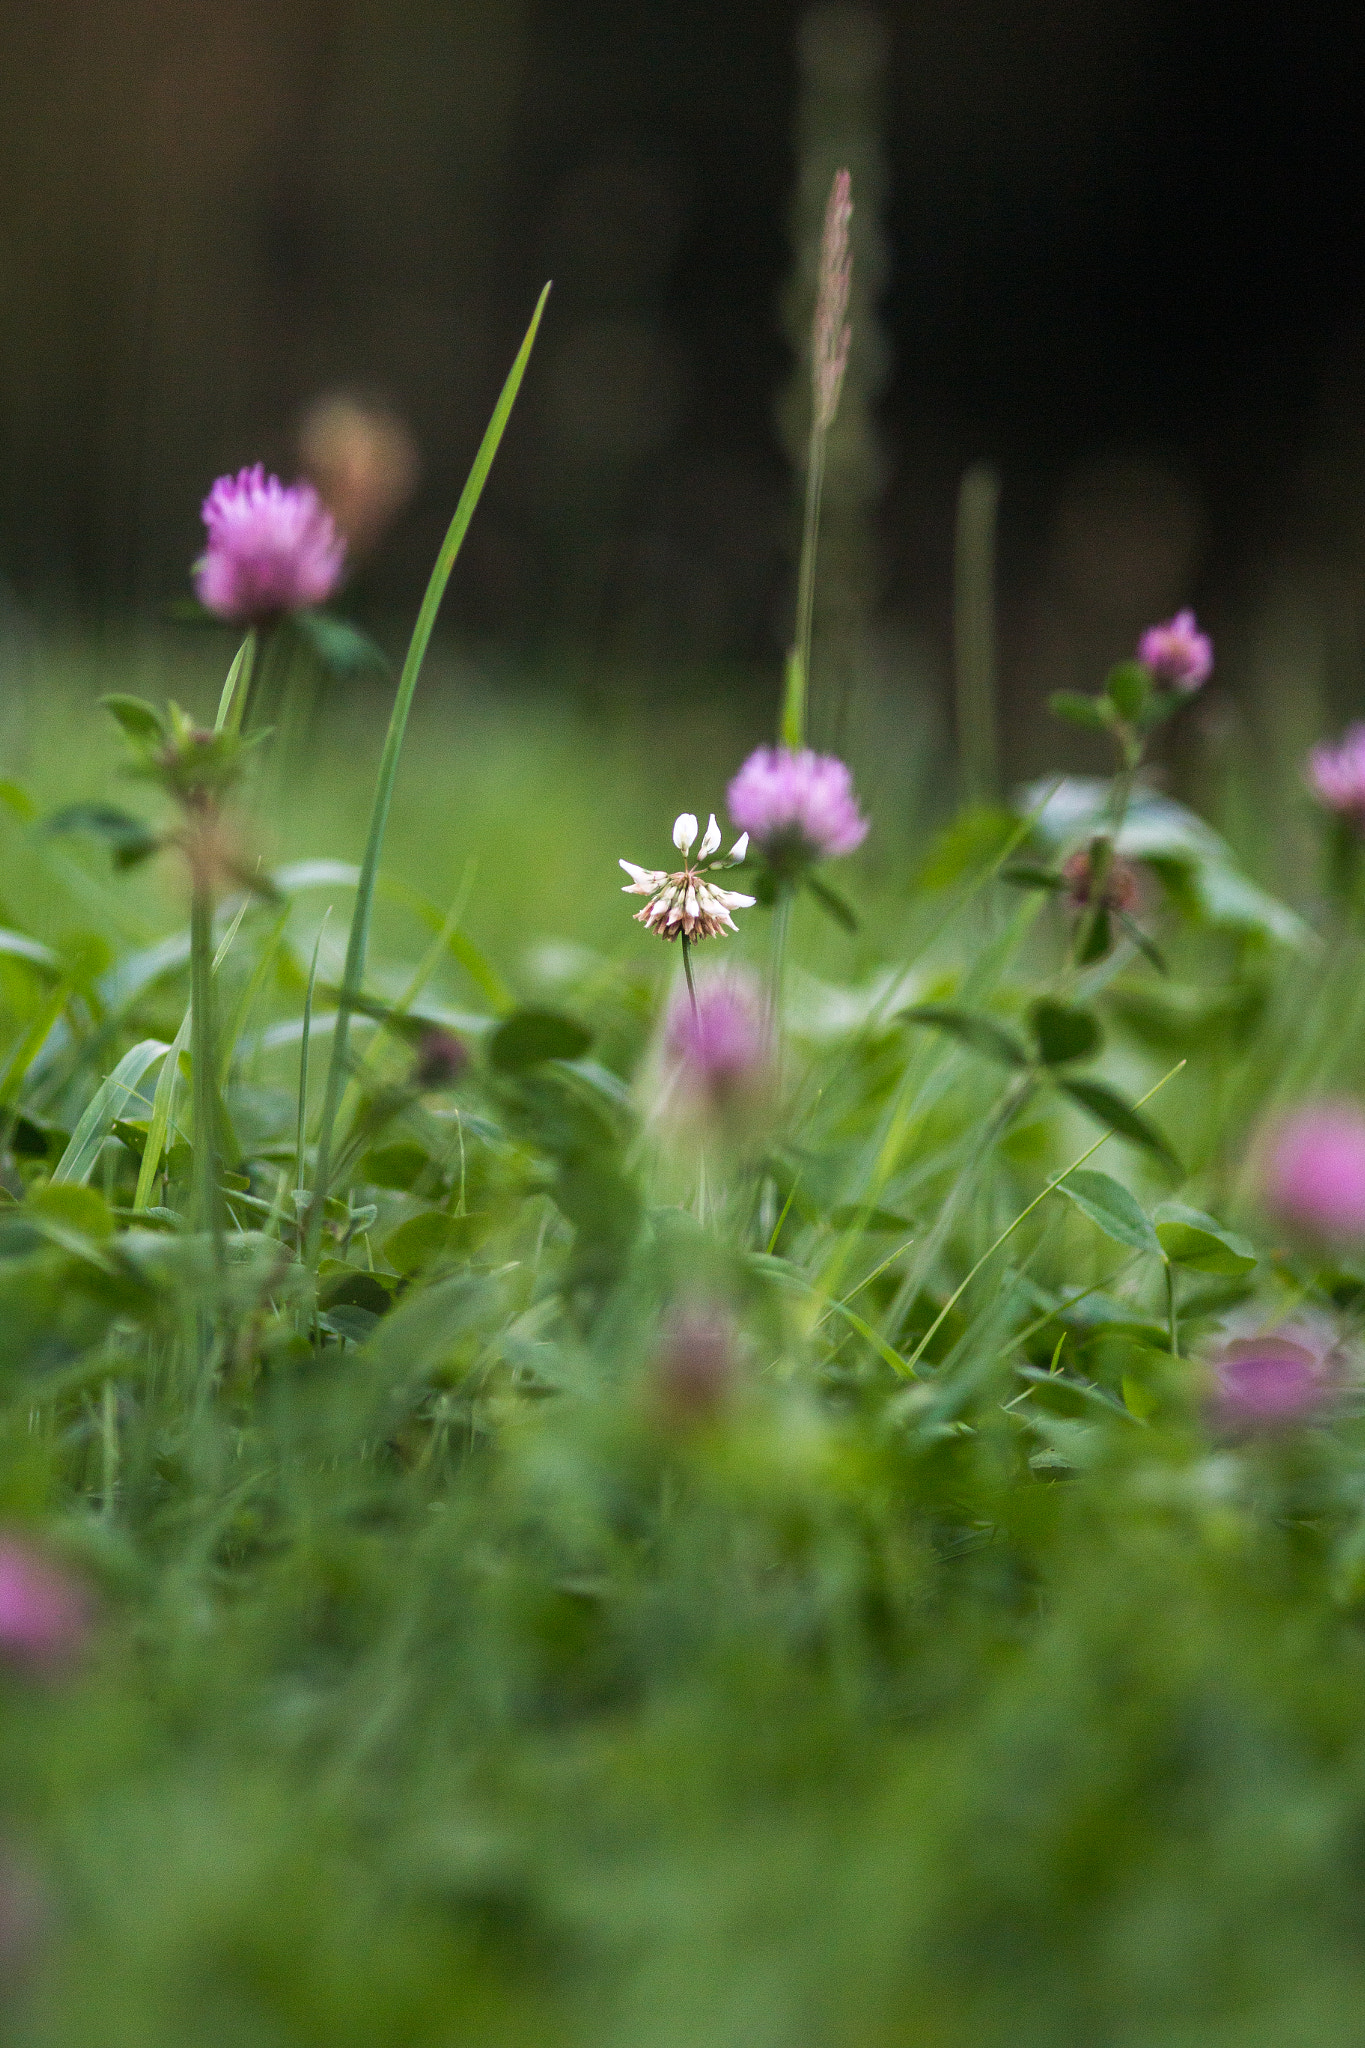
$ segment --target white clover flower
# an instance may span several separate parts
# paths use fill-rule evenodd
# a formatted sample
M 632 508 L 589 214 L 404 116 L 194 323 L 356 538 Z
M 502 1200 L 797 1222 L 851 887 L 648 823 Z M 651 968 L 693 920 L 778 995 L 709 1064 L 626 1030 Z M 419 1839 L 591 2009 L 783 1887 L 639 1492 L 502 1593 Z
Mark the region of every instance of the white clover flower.
M 684 812 L 674 822 L 673 841 L 687 863 L 680 872 L 648 871 L 623 859 L 618 864 L 632 878 L 622 892 L 645 895 L 651 899 L 635 918 L 664 938 L 693 941 L 736 930 L 730 911 L 754 906 L 755 897 L 718 887 L 705 877 L 744 860 L 748 844 L 747 832 L 736 842 L 727 856 L 717 860 L 708 859 L 721 844 L 721 831 L 712 814 L 692 864 L 691 849 L 699 828 L 696 816 Z

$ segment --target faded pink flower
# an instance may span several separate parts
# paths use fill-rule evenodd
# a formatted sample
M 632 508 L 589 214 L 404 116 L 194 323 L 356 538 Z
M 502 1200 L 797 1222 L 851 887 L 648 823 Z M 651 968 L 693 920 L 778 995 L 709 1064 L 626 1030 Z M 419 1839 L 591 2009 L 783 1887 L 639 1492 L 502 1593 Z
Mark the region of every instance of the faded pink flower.
M 664 1323 L 652 1363 L 651 1394 L 663 1420 L 674 1425 L 693 1425 L 710 1420 L 727 1404 L 736 1380 L 736 1350 L 734 1325 L 722 1310 L 707 1306 L 693 1306 L 673 1311 Z
M 726 797 L 733 821 L 757 844 L 771 867 L 789 871 L 824 858 L 847 854 L 863 842 L 869 827 L 858 808 L 849 768 L 835 757 L 780 747 L 758 749 L 743 765 L 729 785 Z
M 1352 1099 L 1336 1099 L 1307 1104 L 1281 1119 L 1268 1134 L 1260 1162 L 1261 1192 L 1268 1208 L 1285 1224 L 1315 1237 L 1338 1240 L 1365 1236 L 1365 1110 Z
M 1305 1318 L 1256 1335 L 1231 1339 L 1210 1353 L 1207 1361 L 1213 1376 L 1213 1406 L 1216 1419 L 1228 1428 L 1255 1430 L 1283 1428 L 1308 1419 L 1328 1402 L 1339 1377 L 1339 1360 L 1333 1330 L 1322 1320 Z
M 663 1054 L 680 1097 L 721 1115 L 754 1110 L 768 1093 L 772 1079 L 772 1040 L 769 1019 L 759 986 L 752 975 L 736 972 L 702 980 L 693 1002 L 685 986 L 675 991 L 665 1027 Z
M 1359 827 L 1365 828 L 1365 722 L 1351 725 L 1336 745 L 1320 744 L 1311 750 L 1308 757 L 1309 779 L 1315 795 L 1326 808 L 1349 819 Z
M 815 429 L 820 433 L 828 431 L 837 413 L 851 342 L 851 330 L 847 318 L 851 288 L 852 259 L 850 245 L 850 228 L 852 215 L 851 178 L 848 169 L 841 169 L 834 179 L 824 216 L 817 298 L 812 337 L 812 375 Z
M 223 619 L 264 625 L 290 612 L 323 603 L 338 588 L 345 562 L 346 546 L 312 484 L 300 483 L 286 487 L 259 465 L 218 479 L 202 506 L 208 546 L 193 570 L 198 597 L 207 609 Z
M 28 1542 L 15 1536 L 0 1537 L 0 1660 L 39 1673 L 52 1673 L 70 1664 L 81 1652 L 89 1634 L 90 1608 L 86 1592 L 75 1579 Z
M 1168 621 L 1148 627 L 1139 639 L 1137 658 L 1158 684 L 1185 694 L 1193 693 L 1206 681 L 1213 668 L 1213 646 L 1210 638 L 1198 629 L 1194 612 L 1185 608 Z

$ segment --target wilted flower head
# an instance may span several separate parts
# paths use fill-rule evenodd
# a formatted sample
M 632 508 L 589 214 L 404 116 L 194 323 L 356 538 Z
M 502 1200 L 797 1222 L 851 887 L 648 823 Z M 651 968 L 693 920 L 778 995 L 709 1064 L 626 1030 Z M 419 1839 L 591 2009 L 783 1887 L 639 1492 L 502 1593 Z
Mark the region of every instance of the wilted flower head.
M 788 870 L 855 850 L 870 829 L 859 811 L 849 768 L 835 757 L 778 747 L 757 749 L 743 765 L 729 785 L 726 797 L 733 821 L 756 842 L 771 867 Z
M 1111 856 L 1101 887 L 1095 888 L 1094 857 L 1089 848 L 1081 848 L 1071 854 L 1063 863 L 1062 874 L 1067 884 L 1067 901 L 1073 909 L 1101 908 L 1114 913 L 1132 912 L 1138 905 L 1140 894 L 1137 872 L 1130 863 Z
M 311 483 L 300 483 L 286 487 L 259 465 L 218 479 L 204 501 L 202 515 L 209 535 L 205 552 L 194 568 L 195 587 L 203 606 L 223 619 L 263 625 L 289 612 L 325 602 L 340 582 L 345 562 L 345 545 Z
M 693 1424 L 710 1419 L 725 1405 L 736 1379 L 736 1347 L 734 1326 L 726 1313 L 712 1306 L 694 1306 L 675 1310 L 666 1318 L 652 1362 L 651 1383 L 654 1400 L 664 1420 L 674 1424 Z
M 1308 759 L 1309 778 L 1315 794 L 1326 807 L 1365 829 L 1365 723 L 1356 723 L 1349 727 L 1337 745 L 1321 744 L 1311 750 Z
M 69 1664 L 81 1651 L 89 1633 L 90 1617 L 88 1598 L 77 1581 L 29 1543 L 13 1536 L 0 1537 L 0 1660 L 39 1673 L 53 1672 Z
M 1185 608 L 1169 620 L 1145 629 L 1139 640 L 1137 658 L 1158 684 L 1182 693 L 1192 693 L 1206 681 L 1213 668 L 1213 649 L 1211 639 L 1198 628 L 1194 612 Z
M 1256 1430 L 1282 1428 L 1307 1419 L 1329 1399 L 1338 1378 L 1339 1361 L 1334 1332 L 1323 1320 L 1305 1317 L 1267 1332 L 1231 1339 L 1211 1352 L 1207 1361 L 1213 1376 L 1213 1406 L 1216 1419 L 1228 1428 Z
M 848 169 L 840 169 L 834 180 L 825 211 L 812 346 L 812 377 L 815 426 L 818 432 L 826 432 L 836 416 L 851 343 L 851 329 L 847 320 L 851 286 L 850 224 L 852 215 L 851 180 Z
M 468 1047 L 456 1034 L 433 1024 L 424 1030 L 416 1045 L 416 1056 L 412 1076 L 414 1084 L 420 1089 L 435 1090 L 454 1086 L 460 1079 L 469 1063 Z
M 736 930 L 730 911 L 753 906 L 755 898 L 721 888 L 706 878 L 712 873 L 742 861 L 748 848 L 745 834 L 721 860 L 708 859 L 720 845 L 722 834 L 712 814 L 693 863 L 690 852 L 699 828 L 694 814 L 680 814 L 673 827 L 673 842 L 686 860 L 682 871 L 648 871 L 622 859 L 618 865 L 633 878 L 622 891 L 649 896 L 650 901 L 635 918 L 669 941 L 681 937 L 694 941 Z
M 300 426 L 299 447 L 302 467 L 314 483 L 353 555 L 366 553 L 410 497 L 417 481 L 419 463 L 416 444 L 405 422 L 389 408 L 369 402 L 346 391 L 332 391 L 312 402 Z
M 768 1091 L 772 1077 L 772 1039 L 769 1015 L 755 977 L 737 972 L 713 977 L 699 983 L 694 1003 L 685 987 L 675 991 L 664 1030 L 664 1054 L 670 1076 L 684 1101 L 699 1102 L 720 1115 L 753 1110 Z
M 1269 1209 L 1285 1224 L 1314 1236 L 1331 1239 L 1355 1238 L 1365 1235 L 1365 1110 L 1351 1099 L 1331 1099 L 1305 1105 L 1282 1119 L 1269 1133 L 1260 1156 L 1261 1193 Z

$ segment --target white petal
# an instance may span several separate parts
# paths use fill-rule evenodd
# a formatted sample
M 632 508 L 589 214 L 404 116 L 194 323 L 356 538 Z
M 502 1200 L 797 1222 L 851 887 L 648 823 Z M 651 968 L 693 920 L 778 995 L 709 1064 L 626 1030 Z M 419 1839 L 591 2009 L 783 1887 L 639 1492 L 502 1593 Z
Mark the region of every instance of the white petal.
M 749 841 L 749 835 L 746 831 L 735 843 L 728 856 L 729 861 L 737 863 L 743 861 L 746 857 Z
M 623 859 L 617 864 L 632 877 L 632 883 L 625 886 L 624 893 L 652 891 L 660 886 L 666 879 L 666 875 L 661 871 L 649 871 Z
M 697 835 L 698 825 L 697 818 L 692 814 L 685 813 L 679 815 L 675 822 L 672 835 L 675 846 L 686 856 Z
M 711 892 L 720 903 L 729 909 L 753 907 L 757 899 L 752 896 L 738 892 L 712 888 Z
M 713 813 L 709 819 L 707 829 L 697 850 L 697 860 L 704 860 L 721 844 L 721 832 Z

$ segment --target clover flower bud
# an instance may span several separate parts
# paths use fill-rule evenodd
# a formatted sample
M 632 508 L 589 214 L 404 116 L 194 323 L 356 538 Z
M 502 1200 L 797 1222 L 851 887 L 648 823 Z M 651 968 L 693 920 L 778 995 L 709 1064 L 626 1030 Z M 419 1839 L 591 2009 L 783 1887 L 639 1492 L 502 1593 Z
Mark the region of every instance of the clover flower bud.
M 1337 1381 L 1339 1363 L 1334 1334 L 1328 1325 L 1316 1319 L 1303 1318 L 1270 1331 L 1226 1341 L 1207 1356 L 1213 1379 L 1212 1404 L 1215 1419 L 1226 1427 L 1239 1430 L 1262 1431 L 1288 1427 L 1308 1419 L 1328 1402 Z
M 338 588 L 345 562 L 346 546 L 312 484 L 301 483 L 286 487 L 259 465 L 218 479 L 203 503 L 202 514 L 208 535 L 206 550 L 193 569 L 196 592 L 206 609 L 225 620 L 258 625 L 269 624 L 290 612 L 323 603 Z
M 729 784 L 726 800 L 733 820 L 757 846 L 772 869 L 790 874 L 819 860 L 851 853 L 864 839 L 870 826 L 858 809 L 850 770 L 841 760 L 809 751 L 762 747 L 752 753 Z
M 685 988 L 676 990 L 667 1017 L 664 1034 L 664 1061 L 680 1103 L 704 1109 L 719 1117 L 747 1117 L 762 1106 L 772 1087 L 772 1038 L 769 1019 L 759 985 L 752 975 L 736 972 L 701 981 L 694 1002 Z
M 452 1087 L 460 1080 L 469 1062 L 468 1049 L 462 1040 L 454 1034 L 436 1025 L 424 1031 L 417 1043 L 412 1079 L 415 1086 L 423 1090 L 434 1090 Z
M 1359 829 L 1365 830 L 1365 723 L 1355 723 L 1347 729 L 1339 743 L 1316 745 L 1308 755 L 1308 776 L 1314 794 L 1326 808 L 1347 819 Z
M 674 1311 L 666 1320 L 651 1364 L 650 1383 L 654 1403 L 663 1421 L 674 1426 L 695 1425 L 712 1419 L 726 1406 L 736 1381 L 737 1365 L 734 1328 L 728 1316 L 712 1306 L 694 1306 Z
M 1309 1103 L 1281 1120 L 1269 1133 L 1260 1157 L 1261 1193 L 1268 1208 L 1282 1223 L 1311 1237 L 1337 1241 L 1365 1236 L 1365 1110 L 1348 1098 Z
M 1184 694 L 1191 694 L 1205 682 L 1213 669 L 1213 649 L 1211 639 L 1198 628 L 1194 612 L 1186 608 L 1167 621 L 1149 627 L 1140 636 L 1136 658 L 1149 672 L 1157 684 Z
M 51 1674 L 75 1662 L 86 1642 L 90 1625 L 89 1599 L 77 1581 L 26 1541 L 12 1536 L 0 1538 L 0 1661 L 37 1674 Z

